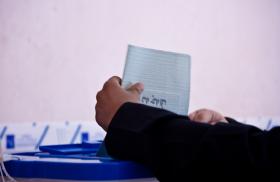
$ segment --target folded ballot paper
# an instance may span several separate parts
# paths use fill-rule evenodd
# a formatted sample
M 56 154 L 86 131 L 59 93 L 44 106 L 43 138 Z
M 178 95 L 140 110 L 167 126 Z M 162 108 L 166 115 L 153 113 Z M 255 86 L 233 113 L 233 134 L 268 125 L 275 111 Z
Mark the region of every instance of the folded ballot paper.
M 140 82 L 144 83 L 144 90 L 140 98 L 141 103 L 151 106 L 164 109 L 183 115 L 187 115 L 188 111 L 189 104 L 190 88 L 190 77 L 191 59 L 189 55 L 185 54 L 178 53 L 159 50 L 151 49 L 129 45 L 128 48 L 122 83 L 123 87 L 126 88 L 130 85 L 135 83 Z
M 129 45 L 128 48 L 124 71 L 122 81 L 122 86 L 126 88 L 135 83 L 140 82 L 144 83 L 144 90 L 141 94 L 140 99 L 141 103 L 147 105 L 168 110 L 181 115 L 187 115 L 189 106 L 190 86 L 190 77 L 191 59 L 189 55 L 185 54 L 152 49 Z M 108 157 L 104 142 L 97 153 L 97 156 Z

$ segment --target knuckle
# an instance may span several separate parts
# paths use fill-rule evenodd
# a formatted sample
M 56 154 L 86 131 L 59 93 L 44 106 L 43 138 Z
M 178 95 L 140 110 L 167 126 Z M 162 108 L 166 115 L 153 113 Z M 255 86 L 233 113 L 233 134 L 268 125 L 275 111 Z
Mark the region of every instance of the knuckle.
M 101 120 L 100 116 L 100 113 L 98 112 L 98 108 L 96 108 L 96 110 L 95 119 L 98 124 L 100 124 L 100 118 Z
M 113 76 L 108 80 L 115 80 L 120 83 L 121 82 L 121 78 L 118 76 L 115 75 Z
M 103 110 L 101 105 L 97 103 L 95 106 L 95 120 L 98 124 L 99 125 L 101 126 L 103 123 L 104 115 Z
M 111 84 L 110 80 L 109 80 L 105 82 L 103 86 L 103 90 L 104 88 L 105 90 L 109 88 Z
M 195 115 L 195 113 L 191 113 L 191 115 L 190 113 L 188 117 L 189 117 L 192 121 Z
M 97 91 L 96 98 L 97 101 L 100 100 L 102 92 L 103 91 L 99 91 L 98 93 Z
M 199 120 L 205 120 L 207 117 L 208 116 L 204 113 L 200 113 L 196 115 L 196 119 Z
M 209 110 L 210 109 L 203 108 L 198 111 L 203 112 L 208 112 Z
M 98 124 L 99 126 L 100 124 L 100 116 L 97 114 L 96 113 L 95 119 Z

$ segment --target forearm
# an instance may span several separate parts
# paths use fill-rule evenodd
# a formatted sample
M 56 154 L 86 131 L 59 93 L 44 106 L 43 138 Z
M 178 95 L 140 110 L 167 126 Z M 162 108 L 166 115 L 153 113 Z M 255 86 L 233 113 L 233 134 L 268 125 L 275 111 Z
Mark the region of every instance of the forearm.
M 173 176 L 179 176 L 188 172 L 193 174 L 197 171 L 200 171 L 201 166 L 210 170 L 216 167 L 224 172 L 231 171 L 234 169 L 235 173 L 242 173 L 243 171 L 254 169 L 258 170 L 270 168 L 271 164 L 270 161 L 276 157 L 270 153 L 267 140 L 267 135 L 274 140 L 275 136 L 262 131 L 252 126 L 240 124 L 226 124 L 222 123 L 214 125 L 203 124 L 190 121 L 187 117 L 180 116 L 164 110 L 152 108 L 147 106 L 127 103 L 122 106 L 114 117 L 110 125 L 105 141 L 107 149 L 110 155 L 117 158 L 137 161 L 143 163 L 152 168 L 155 173 L 161 176 L 167 175 L 167 177 Z
M 180 118 L 184 121 L 188 118 L 186 117 L 179 116 L 171 112 L 146 106 L 139 104 L 126 103 L 120 108 L 113 118 L 108 130 L 105 140 L 106 145 L 109 153 L 114 156 L 118 158 L 131 160 L 135 160 L 142 163 L 145 163 L 150 160 L 146 158 L 151 155 L 154 150 L 156 142 L 153 140 L 159 136 L 164 135 L 157 132 L 165 132 L 161 127 L 166 127 L 165 123 L 169 122 L 174 118 Z

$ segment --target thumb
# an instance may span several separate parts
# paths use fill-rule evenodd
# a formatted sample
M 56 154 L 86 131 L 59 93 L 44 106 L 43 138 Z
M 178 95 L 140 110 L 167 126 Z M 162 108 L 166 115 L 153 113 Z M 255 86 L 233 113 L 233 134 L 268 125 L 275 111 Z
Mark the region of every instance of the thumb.
M 127 91 L 140 95 L 143 91 L 144 89 L 144 84 L 139 82 L 137 83 L 132 85 L 127 88 Z
M 196 116 L 196 112 L 193 112 L 188 115 L 188 116 L 190 120 L 194 120 L 195 116 Z

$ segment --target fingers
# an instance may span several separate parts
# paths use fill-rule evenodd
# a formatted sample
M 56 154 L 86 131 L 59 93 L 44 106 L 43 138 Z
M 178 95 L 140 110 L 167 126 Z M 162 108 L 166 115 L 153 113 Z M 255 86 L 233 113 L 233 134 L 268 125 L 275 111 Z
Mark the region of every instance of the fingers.
M 196 111 L 189 114 L 189 116 L 190 120 L 203 123 L 207 123 L 213 125 L 219 122 L 223 122 L 227 123 L 226 118 L 225 120 L 224 116 L 217 112 L 212 110 L 206 109 L 201 109 Z
M 190 114 L 189 113 L 189 118 L 194 121 L 198 121 L 203 122 L 209 118 L 209 114 L 211 114 L 208 109 L 200 109 L 196 111 L 195 111 Z
M 120 85 L 121 83 L 121 78 L 117 76 L 112 76 L 108 81 L 115 83 Z
M 212 117 L 213 113 L 207 110 L 202 110 L 198 112 L 196 112 L 194 119 L 195 121 L 199 121 L 205 123 L 212 121 Z
M 224 116 L 221 114 L 215 111 L 213 115 L 213 120 L 216 120 L 222 122 L 228 123 Z
M 96 94 L 96 102 L 97 100 L 95 107 L 95 119 L 99 125 L 101 124 L 100 121 L 101 123 L 100 110 L 101 110 L 100 105 L 100 101 L 102 101 L 103 93 L 104 92 L 100 91 Z
M 127 91 L 129 91 L 133 93 L 135 93 L 139 95 L 143 92 L 144 88 L 144 84 L 139 82 L 137 83 L 132 85 L 127 88 Z
M 96 95 L 96 101 L 98 102 L 102 96 L 102 91 L 99 91 Z
M 113 117 L 122 104 L 127 103 L 125 102 L 139 103 L 140 94 L 143 90 L 145 86 L 141 83 L 137 83 L 133 85 L 130 86 L 127 90 L 122 87 L 121 86 L 121 80 L 118 76 L 114 76 L 107 80 L 106 82 L 103 86 L 103 89 L 98 92 L 96 96 L 95 114 L 95 118 L 98 124 L 106 131 L 108 128 L 111 122 Z
M 121 85 L 121 81 L 122 81 L 120 77 L 116 76 L 111 77 L 109 80 L 107 80 L 103 86 L 103 89 L 105 89 L 111 86 L 116 86 L 120 87 Z M 132 85 L 128 86 L 128 88 L 126 90 L 133 93 L 137 93 L 139 95 L 143 92 L 144 88 L 144 84 L 140 82 L 139 82 L 137 83 L 136 83 Z
M 124 88 L 121 88 L 121 81 L 122 81 L 120 77 L 116 76 L 113 76 L 104 83 L 103 88 L 96 96 L 96 100 L 98 101 L 98 99 L 100 96 L 102 91 L 106 90 L 110 90 L 110 89 L 118 87 L 122 89 Z M 133 84 L 132 84 L 127 87 L 126 91 L 130 92 L 130 93 L 139 95 L 143 92 L 144 88 L 144 84 L 140 82 L 137 83 Z
M 190 120 L 194 120 L 196 113 L 197 112 L 192 112 L 191 115 L 190 113 L 188 117 L 190 118 Z
M 95 110 L 95 120 L 100 126 L 101 122 L 100 113 L 100 108 L 96 103 Z
M 120 86 L 121 84 L 121 78 L 117 76 L 113 76 L 105 82 L 103 86 L 103 89 L 105 89 L 111 86 Z

